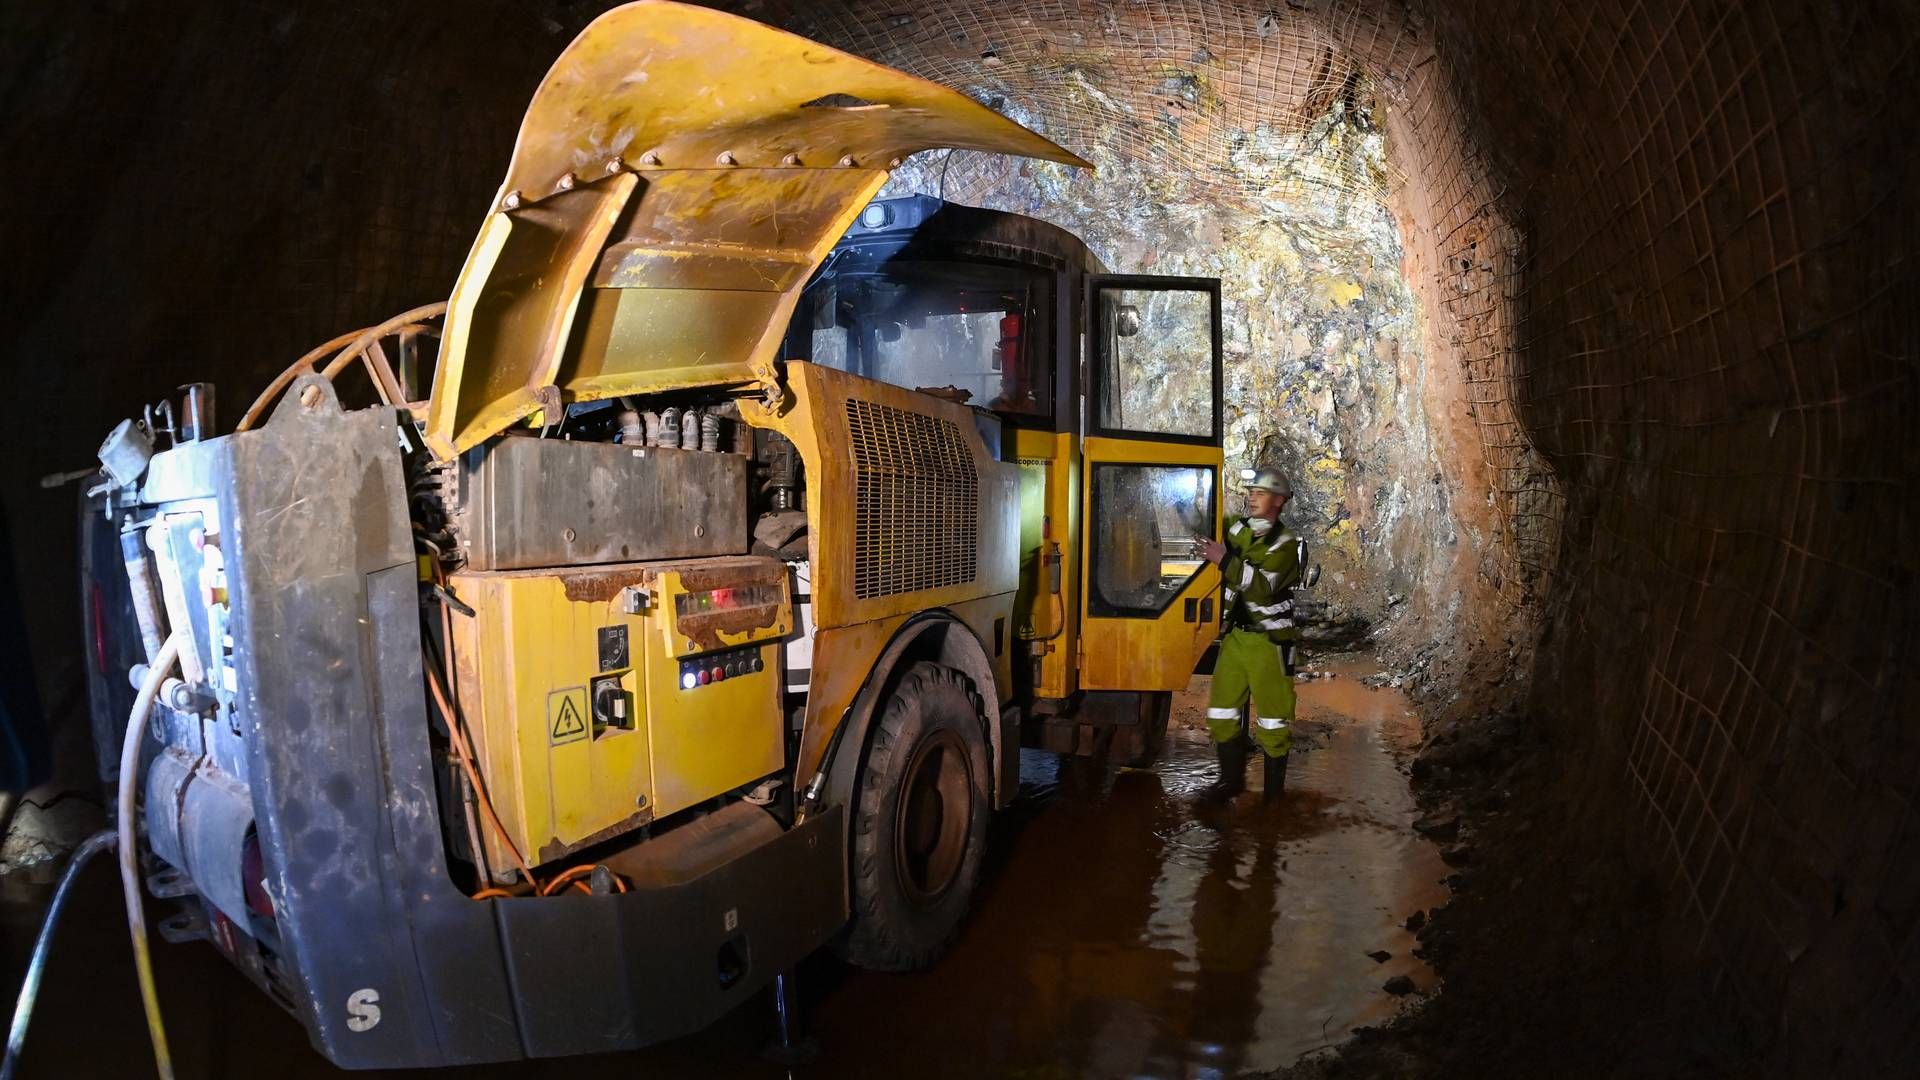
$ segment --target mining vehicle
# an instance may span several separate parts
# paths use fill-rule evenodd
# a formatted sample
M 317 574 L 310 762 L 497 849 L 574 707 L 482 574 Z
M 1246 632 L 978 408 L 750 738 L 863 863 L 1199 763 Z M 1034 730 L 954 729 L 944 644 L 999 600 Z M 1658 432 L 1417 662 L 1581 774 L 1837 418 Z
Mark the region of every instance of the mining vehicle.
M 933 962 L 959 928 L 980 869 L 990 814 L 1016 797 L 1021 744 L 1152 757 L 1177 691 L 1218 634 L 1218 573 L 1195 549 L 1221 525 L 1219 288 L 1216 280 L 1113 275 L 1069 232 L 1027 217 L 878 192 L 904 156 L 938 146 L 1085 162 L 964 95 L 729 14 L 645 1 L 602 14 L 564 51 L 531 100 L 507 174 L 448 299 L 321 345 L 274 380 L 228 433 L 216 434 L 211 387 L 197 383 L 112 432 L 82 517 L 90 682 L 103 774 L 138 794 L 146 893 L 167 903 L 162 937 L 209 942 L 306 1027 L 318 1050 L 342 1067 L 447 1065 L 638 1047 L 699 1029 L 826 944 L 865 968 L 900 971 Z M 130 774 L 110 752 L 125 731 L 138 754 Z

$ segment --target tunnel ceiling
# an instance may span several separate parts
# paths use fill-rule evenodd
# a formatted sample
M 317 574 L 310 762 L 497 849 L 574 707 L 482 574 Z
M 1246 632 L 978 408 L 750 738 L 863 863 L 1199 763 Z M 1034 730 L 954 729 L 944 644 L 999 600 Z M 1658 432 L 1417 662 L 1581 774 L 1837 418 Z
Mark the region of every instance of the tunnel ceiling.
M 1409 492 L 1397 547 L 1354 550 L 1393 567 L 1423 567 L 1424 630 L 1462 703 L 1478 700 L 1516 664 L 1533 682 L 1530 714 L 1552 737 L 1596 827 L 1625 830 L 1669 892 L 1676 955 L 1758 1030 L 1780 1035 L 1783 1073 L 1834 1072 L 1899 1053 L 1920 964 L 1920 758 L 1913 653 L 1915 363 L 1916 12 L 1906 3 L 1564 0 L 962 3 L 736 3 L 735 9 L 964 89 L 1101 163 L 1111 189 L 971 156 L 910 164 L 900 182 L 1068 219 L 1121 207 L 1098 241 L 1149 270 L 1197 247 L 1267 254 L 1218 265 L 1287 278 L 1287 288 L 1241 285 L 1241 314 L 1300 314 L 1350 336 L 1357 311 L 1383 322 L 1362 370 L 1392 393 L 1367 406 L 1329 377 L 1328 421 L 1294 450 L 1394 458 Z M 38 475 L 85 465 L 102 432 L 169 385 L 217 378 L 226 412 L 312 343 L 445 295 L 503 170 L 525 99 L 553 57 L 604 3 L 395 5 L 346 0 L 314 9 L 28 6 L 0 42 L 10 93 L 6 230 L 9 370 L 35 373 L 10 446 L 5 495 L 14 566 L 47 708 L 72 710 L 78 683 L 69 492 L 40 490 Z M 1317 275 L 1359 292 L 1360 307 L 1295 283 Z M 1242 453 L 1262 451 L 1262 432 L 1242 430 Z
M 1060 3 L 940 5 L 910 10 L 895 4 L 855 0 L 848 3 L 768 5 L 764 12 L 795 31 L 1003 104 L 1084 145 L 1176 175 L 1213 199 L 1254 207 L 1298 194 L 1301 185 L 1334 186 L 1344 193 L 1383 198 L 1392 184 L 1388 176 L 1370 167 L 1329 168 L 1325 159 L 1357 157 L 1359 138 L 1376 131 L 1374 84 L 1408 69 L 1417 38 L 1407 15 L 1347 6 L 1337 16 L 1306 5 Z

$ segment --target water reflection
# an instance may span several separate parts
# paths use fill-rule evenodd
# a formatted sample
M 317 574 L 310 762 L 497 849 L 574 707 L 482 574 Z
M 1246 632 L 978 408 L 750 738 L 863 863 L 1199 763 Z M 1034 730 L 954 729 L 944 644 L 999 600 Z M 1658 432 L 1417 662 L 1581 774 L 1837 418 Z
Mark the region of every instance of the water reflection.
M 903 977 L 853 975 L 818 1002 L 815 1025 L 828 1053 L 817 1075 L 1220 1077 L 1277 1067 L 1393 1010 L 1380 984 L 1401 972 L 1430 987 L 1434 976 L 1409 953 L 1414 942 L 1399 924 L 1408 912 L 1439 902 L 1445 867 L 1410 827 L 1415 807 L 1393 757 L 1395 741 L 1413 738 L 1411 718 L 1399 694 L 1361 687 L 1348 678 L 1303 686 L 1302 717 L 1324 725 L 1320 747 L 1294 763 L 1287 796 L 1279 807 L 1262 807 L 1255 792 L 1218 814 L 1196 815 L 1191 795 L 1211 778 L 1214 758 L 1197 721 L 1205 687 L 1176 706 L 1196 726 L 1170 732 L 1165 758 L 1153 772 L 1028 752 L 1022 762 L 1023 799 L 1003 824 L 998 864 L 955 951 L 935 970 Z M 1365 955 L 1381 948 L 1395 955 L 1382 966 Z M 876 1045 L 875 1024 L 901 1034 Z

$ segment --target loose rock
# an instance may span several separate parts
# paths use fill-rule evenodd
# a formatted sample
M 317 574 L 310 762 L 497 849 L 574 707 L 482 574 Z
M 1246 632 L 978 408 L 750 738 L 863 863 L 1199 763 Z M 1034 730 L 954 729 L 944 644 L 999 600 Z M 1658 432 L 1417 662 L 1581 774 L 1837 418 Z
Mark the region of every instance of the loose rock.
M 1467 796 L 1467 805 L 1469 809 L 1479 812 L 1484 812 L 1497 809 L 1504 805 L 1506 796 L 1504 792 L 1490 788 L 1473 791 Z
M 1429 814 L 1412 823 L 1415 830 L 1431 838 L 1438 839 L 1448 839 L 1457 835 L 1459 823 L 1457 812 L 1450 806 Z

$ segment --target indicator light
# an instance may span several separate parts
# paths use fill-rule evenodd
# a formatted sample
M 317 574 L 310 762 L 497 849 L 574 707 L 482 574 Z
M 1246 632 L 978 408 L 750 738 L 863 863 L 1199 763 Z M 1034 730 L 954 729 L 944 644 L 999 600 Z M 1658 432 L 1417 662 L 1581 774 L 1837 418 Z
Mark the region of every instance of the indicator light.
M 695 674 L 691 671 L 685 671 L 682 676 L 681 683 L 683 689 L 692 689 L 698 684 L 698 680 Z

